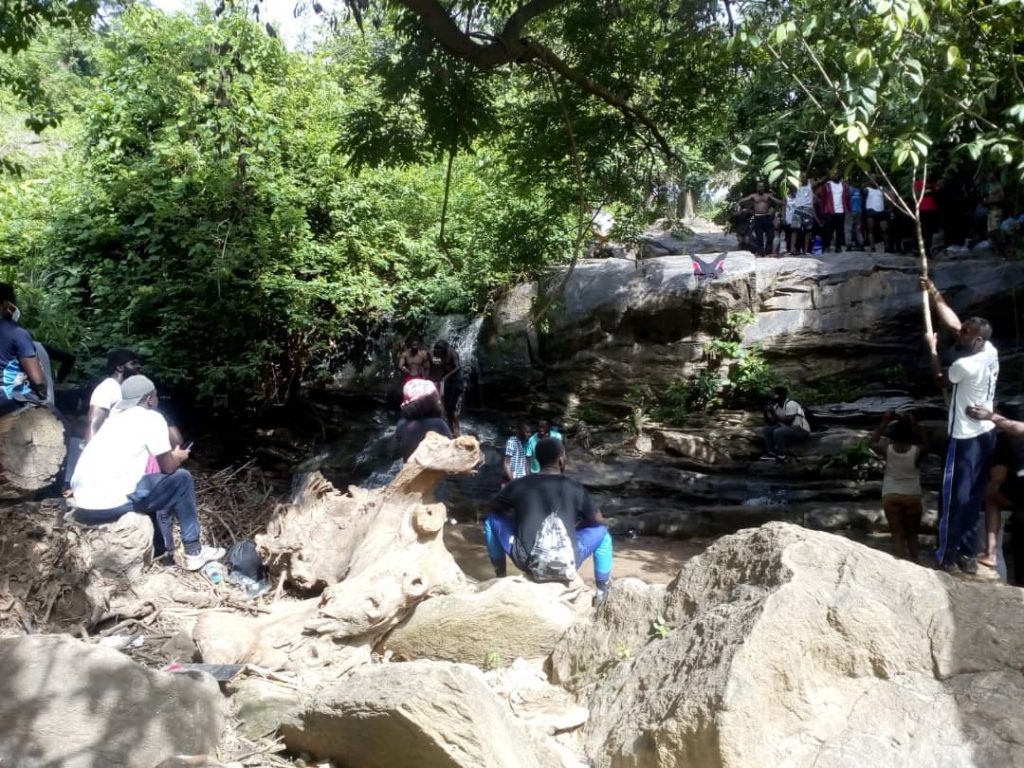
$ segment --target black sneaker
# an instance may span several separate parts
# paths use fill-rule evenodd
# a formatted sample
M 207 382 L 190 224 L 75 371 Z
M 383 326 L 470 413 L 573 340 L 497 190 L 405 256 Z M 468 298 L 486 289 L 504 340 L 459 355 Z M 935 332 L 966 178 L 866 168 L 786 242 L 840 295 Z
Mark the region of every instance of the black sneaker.
M 957 572 L 957 566 L 955 562 L 951 561 L 948 562 L 944 561 L 939 563 L 938 564 L 938 568 L 951 576 Z
M 956 565 L 965 573 L 972 575 L 977 574 L 979 565 L 976 557 L 961 554 L 956 557 Z

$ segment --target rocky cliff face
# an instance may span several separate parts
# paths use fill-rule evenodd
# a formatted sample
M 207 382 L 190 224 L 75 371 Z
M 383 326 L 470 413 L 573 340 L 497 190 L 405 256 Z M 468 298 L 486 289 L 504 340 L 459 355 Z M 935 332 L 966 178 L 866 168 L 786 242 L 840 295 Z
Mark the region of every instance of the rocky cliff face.
M 556 303 L 541 334 L 529 327 L 529 311 L 540 291 L 559 285 L 566 275 L 558 271 L 541 284 L 521 285 L 496 306 L 485 324 L 480 347 L 480 367 L 483 385 L 506 400 L 526 400 L 534 390 L 555 405 L 577 397 L 582 402 L 621 410 L 628 391 L 642 383 L 656 390 L 700 370 L 705 364 L 703 344 L 720 333 L 729 312 L 752 311 L 756 319 L 744 329 L 744 343 L 761 345 L 769 361 L 790 381 L 802 382 L 840 374 L 865 374 L 899 364 L 924 367 L 918 260 L 908 256 L 862 253 L 826 254 L 824 258 L 794 257 L 757 259 L 743 251 L 728 253 L 722 278 L 698 286 L 689 255 L 670 255 L 635 261 L 616 259 L 586 261 L 578 265 L 566 283 L 565 298 Z M 1024 265 L 981 255 L 977 258 L 941 260 L 932 265 L 932 278 L 959 313 L 989 317 L 1005 350 L 1016 339 L 1015 293 L 1024 283 Z

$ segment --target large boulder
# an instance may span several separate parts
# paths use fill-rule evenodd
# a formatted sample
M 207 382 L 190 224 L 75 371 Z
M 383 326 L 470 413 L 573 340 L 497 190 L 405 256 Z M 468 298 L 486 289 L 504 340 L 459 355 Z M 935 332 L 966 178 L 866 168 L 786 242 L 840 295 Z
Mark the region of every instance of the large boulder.
M 206 673 L 163 673 L 141 666 L 115 650 L 78 641 L 66 635 L 39 635 L 0 640 L 0 764 L 16 766 L 60 766 L 64 768 L 150 768 L 165 758 L 180 754 L 215 753 L 224 723 L 223 702 L 217 683 Z
M 637 578 L 627 577 L 613 581 L 606 603 L 599 609 L 597 621 L 581 621 L 573 626 L 558 645 L 551 656 L 551 680 L 579 694 L 590 690 L 615 666 L 630 658 L 648 643 L 652 630 L 661 615 L 665 598 L 665 586 L 648 584 Z
M 580 687 L 591 713 L 583 738 L 596 767 L 797 768 L 826 765 L 835 768 L 874 766 L 1024 766 L 1024 592 L 1015 588 L 962 580 L 901 561 L 841 538 L 780 523 L 726 537 L 686 565 L 664 594 L 658 625 L 645 645 L 607 671 L 602 680 Z M 586 633 L 569 635 L 554 658 L 591 658 L 593 645 Z
M 628 415 L 627 394 L 648 390 L 658 392 L 679 379 L 696 375 L 708 363 L 702 346 L 720 335 L 730 312 L 753 312 L 754 320 L 743 331 L 745 344 L 761 346 L 775 370 L 795 383 L 848 373 L 869 374 L 905 362 L 908 351 L 920 349 L 921 305 L 919 260 L 910 256 L 862 253 L 757 260 L 747 252 L 729 252 L 721 279 L 698 285 L 688 255 L 667 255 L 635 262 L 616 259 L 583 261 L 567 279 L 564 269 L 555 270 L 542 281 L 518 288 L 496 304 L 481 333 L 480 375 L 491 396 L 527 405 L 558 391 L 565 406 L 572 397 L 616 417 Z M 981 314 L 993 321 L 997 336 L 1009 337 L 1014 326 L 1012 290 L 1024 285 L 1024 264 L 997 260 L 989 255 L 965 261 L 940 261 L 932 264 L 931 276 L 959 313 Z M 547 332 L 538 335 L 528 319 L 532 304 L 523 300 L 558 288 L 565 282 L 564 294 L 545 319 Z
M 558 641 L 579 615 L 589 614 L 591 595 L 587 590 L 555 583 L 535 584 L 520 576 L 484 582 L 470 591 L 432 598 L 419 604 L 408 618 L 387 637 L 382 646 L 400 658 L 409 659 L 426 658 L 470 663 L 480 667 L 504 666 L 517 658 L 540 658 L 548 656 Z
M 265 682 L 238 688 L 233 698 L 236 712 L 254 728 L 277 729 L 290 751 L 307 753 L 318 759 L 331 759 L 350 768 L 382 768 L 386 766 L 416 766 L 420 768 L 543 768 L 559 764 L 540 752 L 514 718 L 506 705 L 490 690 L 482 672 L 473 666 L 418 660 L 414 662 L 365 666 L 340 682 L 296 692 L 281 692 Z

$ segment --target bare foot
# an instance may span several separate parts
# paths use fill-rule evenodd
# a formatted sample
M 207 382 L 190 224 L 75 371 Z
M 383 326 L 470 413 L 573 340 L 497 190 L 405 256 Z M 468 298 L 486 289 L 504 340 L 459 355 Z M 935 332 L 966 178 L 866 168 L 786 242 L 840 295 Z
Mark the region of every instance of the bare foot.
M 998 563 L 996 556 L 990 556 L 986 553 L 982 553 L 978 556 L 977 560 L 979 564 L 986 566 L 990 568 L 996 568 Z

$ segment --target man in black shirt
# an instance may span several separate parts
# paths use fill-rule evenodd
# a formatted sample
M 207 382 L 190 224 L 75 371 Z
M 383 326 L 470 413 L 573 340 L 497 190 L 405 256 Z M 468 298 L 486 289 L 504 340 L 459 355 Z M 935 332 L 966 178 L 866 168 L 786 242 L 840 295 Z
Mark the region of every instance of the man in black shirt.
M 454 437 L 458 437 L 460 433 L 460 424 L 459 420 L 462 404 L 464 388 L 461 363 L 457 351 L 451 347 L 448 341 L 440 340 L 435 343 L 431 360 L 430 378 L 435 384 L 441 395 L 446 417 Z
M 586 489 L 576 481 L 563 475 L 566 462 L 563 442 L 554 438 L 546 438 L 537 443 L 535 455 L 541 467 L 540 472 L 516 479 L 506 485 L 491 504 L 493 512 L 486 517 L 485 525 L 488 553 L 498 578 L 506 575 L 506 553 L 523 573 L 537 581 L 568 581 L 575 577 L 575 572 L 587 557 L 594 556 L 594 574 L 596 585 L 595 605 L 600 605 L 606 599 L 612 568 L 612 542 L 602 517 Z M 571 562 L 562 570 L 558 550 L 562 541 L 570 550 L 566 556 Z

